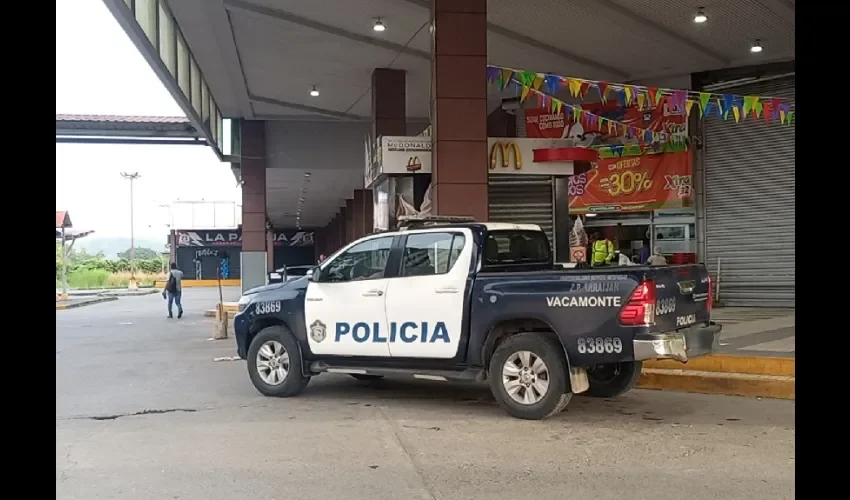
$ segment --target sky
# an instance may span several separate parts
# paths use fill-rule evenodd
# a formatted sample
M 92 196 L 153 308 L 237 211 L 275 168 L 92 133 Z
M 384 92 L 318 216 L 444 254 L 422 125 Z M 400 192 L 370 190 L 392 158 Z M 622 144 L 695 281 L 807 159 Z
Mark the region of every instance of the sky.
M 141 177 L 134 182 L 134 233 L 140 237 L 164 238 L 172 221 L 177 228 L 224 226 L 234 226 L 234 215 L 241 204 L 241 192 L 227 163 L 221 163 L 209 147 L 201 146 L 137 145 L 86 145 L 56 144 L 56 210 L 68 210 L 75 228 L 93 230 L 100 236 L 130 237 L 130 185 L 120 174 L 138 172 Z M 184 116 L 182 111 L 105 6 L 101 0 L 56 0 L 56 114 L 90 114 Z M 218 205 L 204 204 L 173 203 L 177 201 L 224 201 Z

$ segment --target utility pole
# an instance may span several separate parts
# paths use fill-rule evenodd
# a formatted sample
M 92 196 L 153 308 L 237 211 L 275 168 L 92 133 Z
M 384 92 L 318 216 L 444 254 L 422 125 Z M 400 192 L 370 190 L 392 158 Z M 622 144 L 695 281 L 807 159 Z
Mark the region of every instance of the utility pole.
M 133 290 L 137 289 L 138 287 L 135 276 L 135 253 L 134 230 L 134 181 L 140 177 L 140 173 L 136 172 L 132 173 L 122 172 L 121 176 L 130 181 L 130 252 L 130 268 L 131 276 L 128 285 L 128 289 Z

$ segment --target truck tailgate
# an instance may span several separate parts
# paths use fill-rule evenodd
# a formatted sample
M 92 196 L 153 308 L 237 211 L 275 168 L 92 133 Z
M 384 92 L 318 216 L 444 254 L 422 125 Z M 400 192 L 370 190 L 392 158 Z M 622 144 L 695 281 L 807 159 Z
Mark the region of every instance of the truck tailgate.
M 697 323 L 704 323 L 710 320 L 710 289 L 711 285 L 709 275 L 705 266 L 701 264 L 689 265 L 669 266 L 654 268 L 651 274 L 656 286 L 656 300 L 655 325 L 652 331 L 656 333 L 670 332 L 691 326 Z

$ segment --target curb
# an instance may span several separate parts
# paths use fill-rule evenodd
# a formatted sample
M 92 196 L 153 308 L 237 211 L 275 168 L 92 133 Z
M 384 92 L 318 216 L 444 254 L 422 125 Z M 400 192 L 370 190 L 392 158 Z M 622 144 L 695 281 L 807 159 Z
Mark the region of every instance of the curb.
M 667 390 L 694 393 L 715 394 L 795 400 L 795 358 L 784 358 L 726 355 L 713 355 L 695 359 L 685 364 L 670 360 L 654 360 L 645 362 L 637 387 L 644 389 Z
M 95 304 L 103 302 L 115 301 L 118 300 L 118 297 L 99 297 L 99 298 L 68 304 L 56 304 L 56 310 L 63 310 L 76 308 Z

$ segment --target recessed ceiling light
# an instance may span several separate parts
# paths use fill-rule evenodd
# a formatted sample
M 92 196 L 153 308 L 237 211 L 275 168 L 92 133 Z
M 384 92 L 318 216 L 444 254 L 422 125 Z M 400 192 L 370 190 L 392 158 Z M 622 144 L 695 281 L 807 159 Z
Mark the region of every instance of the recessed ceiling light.
M 373 30 L 377 32 L 382 32 L 386 30 L 386 27 L 382 22 L 380 18 L 376 18 L 373 26 Z
M 752 46 L 751 45 L 750 52 L 753 53 L 758 53 L 762 52 L 763 48 L 759 39 L 756 39 Z
M 317 97 L 321 94 L 320 93 L 316 86 L 314 85 L 311 90 L 309 94 L 313 97 Z
M 696 23 L 702 23 L 706 22 L 708 18 L 707 17 L 704 12 L 704 8 L 700 7 L 697 12 L 693 20 Z

